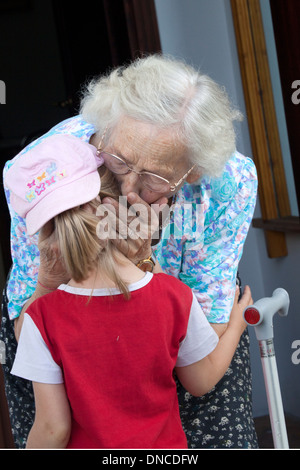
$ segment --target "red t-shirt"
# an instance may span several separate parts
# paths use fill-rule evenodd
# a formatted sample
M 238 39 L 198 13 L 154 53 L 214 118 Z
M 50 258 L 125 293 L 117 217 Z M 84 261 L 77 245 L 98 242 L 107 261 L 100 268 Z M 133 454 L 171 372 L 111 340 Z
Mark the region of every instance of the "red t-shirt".
M 173 375 L 180 343 L 186 334 L 192 300 L 192 290 L 175 278 L 164 274 L 156 274 L 151 281 L 141 289 L 131 292 L 131 299 L 127 302 L 122 295 L 90 297 L 71 294 L 60 289 L 40 298 L 32 304 L 27 311 L 38 328 L 56 363 L 62 368 L 66 389 L 72 412 L 72 430 L 68 448 L 186 448 L 187 444 L 180 420 L 176 386 Z

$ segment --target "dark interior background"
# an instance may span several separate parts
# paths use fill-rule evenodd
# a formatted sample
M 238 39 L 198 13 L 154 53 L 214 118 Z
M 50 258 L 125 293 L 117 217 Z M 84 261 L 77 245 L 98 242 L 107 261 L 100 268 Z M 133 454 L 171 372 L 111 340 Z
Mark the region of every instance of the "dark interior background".
M 0 79 L 6 83 L 6 104 L 0 105 L 0 160 L 1 176 L 5 162 L 15 156 L 28 143 L 49 129 L 54 125 L 78 112 L 81 87 L 85 82 L 117 65 L 121 65 L 142 54 L 160 51 L 160 43 L 155 8 L 153 0 L 108 0 L 88 1 L 85 8 L 83 3 L 75 3 L 69 0 L 2 0 L 0 4 Z M 11 264 L 9 234 L 10 228 L 10 221 L 3 189 L 1 186 L 0 197 L 0 242 L 5 272 L 7 276 Z

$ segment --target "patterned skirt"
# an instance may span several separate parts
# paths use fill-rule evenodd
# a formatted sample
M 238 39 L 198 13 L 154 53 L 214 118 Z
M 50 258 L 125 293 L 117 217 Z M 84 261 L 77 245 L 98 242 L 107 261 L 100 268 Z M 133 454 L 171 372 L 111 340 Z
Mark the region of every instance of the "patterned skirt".
M 14 333 L 14 322 L 10 320 L 8 316 L 6 290 L 4 289 L 2 300 L 2 320 L 0 334 L 0 340 L 4 341 L 5 351 L 5 362 L 2 366 L 5 380 L 5 389 L 14 442 L 15 442 L 15 447 L 20 449 L 25 448 L 28 434 L 33 424 L 35 413 L 34 398 L 32 384 L 31 382 L 10 374 L 15 357 L 17 346 L 17 342 Z
M 208 394 L 198 398 L 191 395 L 177 382 L 180 412 L 182 424 L 187 437 L 189 448 L 224 449 L 257 449 L 258 445 L 252 412 L 252 383 L 249 347 L 250 343 L 247 329 L 243 334 L 230 366 L 222 379 Z
M 247 449 L 253 449 L 258 448 L 252 412 L 251 373 L 249 351 L 249 337 L 247 331 L 243 335 L 231 365 L 223 378 L 211 392 L 200 398 L 193 397 L 178 383 L 177 385 L 181 418 L 183 427 L 187 437 L 189 448 L 199 449 L 203 448 L 210 449 L 240 448 Z M 35 412 L 33 391 L 31 382 L 17 377 L 10 374 L 16 352 L 17 344 L 14 333 L 13 322 L 8 318 L 6 293 L 4 289 L 2 301 L 2 320 L 0 338 L 5 344 L 5 362 L 2 366 L 5 378 L 5 389 L 13 435 L 16 448 L 25 448 L 27 437 L 34 420 Z

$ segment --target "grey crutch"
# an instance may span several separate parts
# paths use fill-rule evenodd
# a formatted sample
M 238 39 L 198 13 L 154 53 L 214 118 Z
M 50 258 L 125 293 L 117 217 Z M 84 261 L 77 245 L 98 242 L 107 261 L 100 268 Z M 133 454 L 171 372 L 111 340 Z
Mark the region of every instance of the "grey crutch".
M 284 413 L 279 380 L 273 340 L 274 335 L 273 326 L 273 317 L 276 312 L 282 316 L 287 316 L 290 302 L 288 293 L 283 288 L 278 288 L 273 292 L 272 297 L 264 298 L 259 300 L 244 310 L 244 318 L 247 324 L 254 327 L 257 339 L 259 343 L 260 353 L 267 396 L 273 439 L 275 448 L 282 449 L 289 449 Z

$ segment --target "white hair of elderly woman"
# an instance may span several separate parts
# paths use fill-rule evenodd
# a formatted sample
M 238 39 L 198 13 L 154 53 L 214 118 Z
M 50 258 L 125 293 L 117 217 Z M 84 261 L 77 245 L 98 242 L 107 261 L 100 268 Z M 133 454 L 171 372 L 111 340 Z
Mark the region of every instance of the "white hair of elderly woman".
M 100 134 L 107 128 L 107 136 L 119 120 L 125 116 L 163 128 L 169 128 L 179 140 L 185 144 L 190 162 L 201 168 L 201 173 L 210 176 L 220 176 L 226 162 L 235 150 L 236 139 L 233 121 L 242 119 L 241 113 L 232 107 L 228 98 L 226 91 L 210 78 L 183 62 L 157 53 L 143 58 L 138 58 L 127 66 L 119 67 L 105 75 L 95 79 L 88 83 L 83 93 L 80 112 L 85 120 L 94 126 L 96 132 Z

